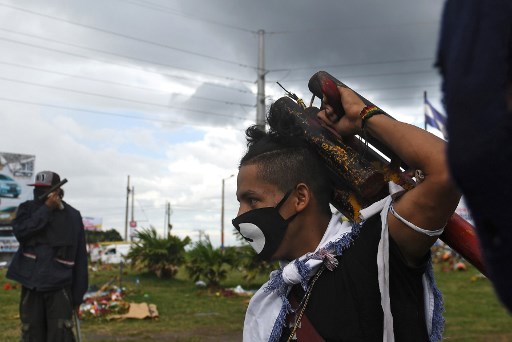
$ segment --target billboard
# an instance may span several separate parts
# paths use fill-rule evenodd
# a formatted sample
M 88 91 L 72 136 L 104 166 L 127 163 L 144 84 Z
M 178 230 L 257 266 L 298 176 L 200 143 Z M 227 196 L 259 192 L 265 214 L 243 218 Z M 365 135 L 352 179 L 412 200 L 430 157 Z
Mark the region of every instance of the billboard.
M 11 223 L 15 216 L 18 205 L 27 200 L 31 200 L 33 197 L 32 187 L 27 185 L 32 183 L 34 178 L 35 162 L 35 156 L 15 153 L 0 152 L 0 253 L 12 253 L 16 251 L 19 245 L 12 232 Z
M 84 229 L 87 230 L 97 231 L 102 229 L 102 218 L 92 217 L 82 217 L 83 222 L 84 226 Z

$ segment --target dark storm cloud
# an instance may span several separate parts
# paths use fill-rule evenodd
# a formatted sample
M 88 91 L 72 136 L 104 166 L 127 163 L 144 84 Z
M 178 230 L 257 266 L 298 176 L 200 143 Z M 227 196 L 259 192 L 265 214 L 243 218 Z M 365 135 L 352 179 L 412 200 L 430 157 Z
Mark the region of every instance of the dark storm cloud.
M 34 1 L 25 2 L 23 6 L 62 20 L 37 15 L 42 34 L 53 39 L 69 40 L 72 35 L 72 43 L 95 48 L 84 52 L 87 56 L 158 73 L 192 87 L 197 87 L 195 97 L 190 97 L 184 105 L 207 112 L 213 108 L 233 113 L 233 106 L 226 102 L 255 104 L 254 94 L 238 93 L 215 87 L 200 87 L 204 81 L 240 89 L 253 88 L 257 77 L 258 30 L 264 29 L 267 94 L 283 94 L 274 81 L 280 81 L 292 90 L 308 97 L 307 80 L 317 70 L 326 70 L 351 86 L 364 89 L 373 89 L 369 94 L 391 105 L 415 105 L 425 89 L 438 97 L 438 78 L 433 66 L 442 1 L 413 1 L 401 0 L 379 1 L 361 1 L 355 0 L 318 2 L 285 0 L 242 1 L 232 0 L 205 1 L 109 0 L 101 1 L 73 2 L 72 7 L 65 1 L 38 2 Z M 225 117 L 209 115 L 198 119 L 226 124 Z M 240 105 L 241 113 L 254 113 L 251 108 Z M 200 98 L 208 98 L 225 101 L 213 104 Z
M 8 119 L 0 141 L 5 151 L 37 154 L 38 168 L 62 169 L 69 180 L 87 178 L 87 182 L 70 182 L 69 196 L 74 196 L 83 213 L 103 217 L 106 227 L 123 227 L 126 175 L 131 174 L 139 201 L 147 208 L 148 224 L 160 225 L 164 202 L 171 200 L 176 207 L 172 223 L 185 234 L 199 227 L 210 227 L 210 233 L 218 232 L 220 201 L 209 202 L 212 197 L 219 198 L 220 180 L 235 172 L 245 145 L 243 129 L 254 122 L 258 55 L 258 30 L 264 29 L 267 104 L 284 94 L 275 82 L 279 81 L 288 89 L 309 101 L 307 81 L 317 70 L 327 70 L 399 119 L 417 124 L 422 121 L 422 97 L 424 89 L 439 100 L 439 77 L 433 67 L 442 4 L 445 0 L 328 0 L 316 1 L 294 0 L 40 0 L 4 0 L 0 6 L 0 25 L 2 114 Z M 227 182 L 226 211 L 236 215 L 235 178 Z M 98 192 L 89 185 L 98 184 Z
M 322 3 L 306 1 L 243 1 L 189 2 L 182 2 L 182 10 L 187 13 L 195 13 L 197 17 L 214 18 L 219 22 L 252 31 L 249 33 L 206 22 L 201 24 L 205 40 L 199 48 L 209 50 L 228 59 L 235 59 L 246 65 L 257 66 L 257 36 L 255 32 L 259 29 L 265 29 L 265 67 L 267 71 L 267 93 L 280 91 L 274 82 L 281 81 L 289 87 L 307 94 L 307 80 L 317 70 L 326 70 L 352 86 L 372 89 L 371 94 L 382 92 L 378 98 L 388 101 L 390 106 L 411 104 L 411 97 L 415 106 L 425 89 L 437 95 L 439 78 L 433 66 L 442 1 L 395 1 L 327 1 Z M 209 63 L 208 70 L 225 72 L 228 76 L 250 77 L 257 71 L 234 66 L 227 67 L 221 63 Z M 218 37 L 223 37 L 223 44 L 217 44 Z
M 253 120 L 255 116 L 255 105 L 254 96 L 248 87 L 238 84 L 234 84 L 222 85 L 210 83 L 204 83 L 190 96 L 171 96 L 170 103 L 174 104 L 179 103 L 182 113 L 187 116 L 187 119 L 196 124 L 207 124 L 224 126 L 229 125 L 241 128 L 241 125 L 248 120 Z

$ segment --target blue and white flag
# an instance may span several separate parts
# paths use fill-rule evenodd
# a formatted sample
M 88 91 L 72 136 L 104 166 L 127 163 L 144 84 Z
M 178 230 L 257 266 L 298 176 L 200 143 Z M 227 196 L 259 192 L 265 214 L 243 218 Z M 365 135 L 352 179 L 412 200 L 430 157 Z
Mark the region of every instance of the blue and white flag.
M 425 122 L 432 127 L 437 129 L 442 132 L 444 138 L 447 139 L 448 137 L 446 126 L 446 116 L 442 114 L 433 107 L 425 96 Z

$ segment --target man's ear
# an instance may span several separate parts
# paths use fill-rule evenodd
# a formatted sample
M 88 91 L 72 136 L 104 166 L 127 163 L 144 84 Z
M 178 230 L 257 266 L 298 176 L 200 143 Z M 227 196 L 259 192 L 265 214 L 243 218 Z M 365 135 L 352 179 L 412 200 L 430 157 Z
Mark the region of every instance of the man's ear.
M 309 204 L 311 200 L 311 191 L 309 187 L 305 184 L 303 183 L 299 183 L 296 187 L 296 195 L 295 208 L 297 212 L 299 212 L 305 209 Z

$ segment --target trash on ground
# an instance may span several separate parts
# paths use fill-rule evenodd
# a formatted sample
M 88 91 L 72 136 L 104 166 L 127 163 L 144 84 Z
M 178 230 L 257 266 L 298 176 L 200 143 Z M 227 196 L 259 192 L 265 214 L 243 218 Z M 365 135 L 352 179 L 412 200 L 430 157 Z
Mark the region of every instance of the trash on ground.
M 126 292 L 126 288 L 120 288 L 112 283 L 118 278 L 116 276 L 99 288 L 95 286 L 91 286 L 90 290 L 84 296 L 84 302 L 80 305 L 79 316 L 84 320 L 98 318 L 115 319 L 134 318 L 141 319 L 158 317 L 158 313 L 155 305 L 146 303 L 136 303 L 125 301 Z M 145 294 L 145 298 L 150 297 Z

